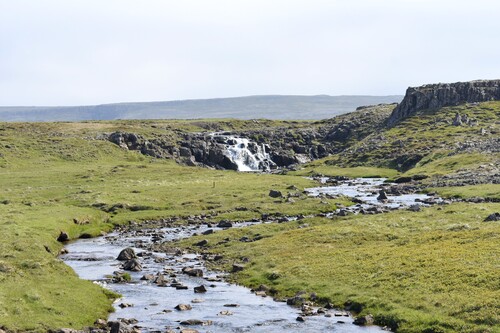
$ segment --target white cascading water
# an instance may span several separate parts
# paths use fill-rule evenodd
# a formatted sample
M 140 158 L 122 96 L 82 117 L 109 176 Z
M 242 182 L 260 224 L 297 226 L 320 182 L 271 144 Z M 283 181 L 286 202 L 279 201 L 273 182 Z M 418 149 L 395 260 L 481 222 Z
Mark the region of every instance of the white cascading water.
M 224 154 L 234 162 L 238 167 L 238 171 L 268 171 L 273 163 L 263 144 L 260 145 L 245 138 L 236 137 L 231 135 L 221 135 L 215 132 L 213 136 L 223 137 L 226 150 L 225 150 Z
M 262 170 L 262 162 L 268 160 L 269 160 L 269 156 L 261 146 L 256 145 L 258 151 L 254 154 L 248 149 L 250 141 L 248 139 L 240 138 L 236 138 L 234 137 L 229 139 L 226 148 L 227 155 L 238 167 L 238 171 L 257 171 Z

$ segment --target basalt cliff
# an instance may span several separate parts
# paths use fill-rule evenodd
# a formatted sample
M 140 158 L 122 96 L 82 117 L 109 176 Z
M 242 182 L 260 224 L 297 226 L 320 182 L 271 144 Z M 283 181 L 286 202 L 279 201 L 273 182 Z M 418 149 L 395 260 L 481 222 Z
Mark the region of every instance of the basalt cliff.
M 414 115 L 419 111 L 427 109 L 436 109 L 447 106 L 454 106 L 465 103 L 473 103 L 500 100 L 500 80 L 475 80 L 477 81 L 450 83 L 429 84 L 418 87 L 409 87 L 403 100 L 394 110 L 388 120 L 388 125 L 392 126 L 401 120 Z

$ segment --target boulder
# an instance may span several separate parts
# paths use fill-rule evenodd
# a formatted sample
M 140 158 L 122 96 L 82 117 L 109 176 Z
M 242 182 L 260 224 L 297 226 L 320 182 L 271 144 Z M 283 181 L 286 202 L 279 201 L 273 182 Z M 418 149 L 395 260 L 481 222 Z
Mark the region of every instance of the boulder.
M 117 258 L 117 260 L 124 261 L 128 261 L 137 258 L 137 257 L 134 250 L 131 248 L 124 248 L 119 254 Z
M 491 214 L 487 217 L 486 217 L 484 221 L 487 222 L 496 221 L 500 221 L 500 213 L 496 212 Z
M 62 242 L 70 241 L 69 240 L 69 236 L 67 232 L 61 231 L 57 239 L 57 241 Z
M 140 280 L 148 281 L 152 281 L 156 279 L 156 277 L 152 274 L 146 274 L 142 276 Z
M 208 244 L 208 240 L 204 239 L 205 240 L 202 240 L 194 244 L 195 246 L 202 247 L 207 245 Z
M 118 321 L 111 321 L 113 322 L 109 322 L 108 325 L 110 328 L 110 333 L 133 333 L 135 330 L 130 326 L 122 322 Z
M 223 220 L 221 221 L 217 224 L 218 229 L 219 228 L 231 228 L 233 226 L 231 222 L 226 220 Z
M 303 297 L 299 296 L 293 296 L 295 297 L 288 298 L 286 302 L 288 304 L 286 305 L 295 306 L 301 306 L 304 304 L 305 300 Z
M 388 198 L 385 191 L 384 190 L 380 190 L 377 199 L 379 201 L 387 200 Z
M 200 325 L 204 326 L 211 325 L 212 323 L 212 321 L 208 320 L 205 321 L 197 319 L 189 319 L 180 322 L 181 325 L 191 326 Z
M 208 229 L 204 231 L 203 230 L 202 235 L 208 235 L 214 233 L 214 230 L 212 229 Z
M 175 306 L 175 309 L 179 311 L 187 311 L 192 309 L 192 306 L 188 304 L 177 304 L 179 305 Z
M 412 205 L 407 209 L 410 211 L 417 212 L 421 211 L 421 206 L 418 204 L 414 204 Z
M 235 263 L 235 264 L 232 265 L 232 271 L 233 273 L 238 272 L 244 270 L 245 266 L 244 265 Z
M 358 317 L 353 321 L 353 324 L 360 326 L 362 326 L 373 325 L 374 321 L 374 319 L 372 315 L 368 315 L 364 316 Z
M 275 198 L 281 198 L 283 196 L 281 192 L 281 191 L 274 190 L 270 190 L 269 195 L 270 197 Z
M 181 157 L 191 157 L 191 150 L 189 148 L 185 147 L 180 147 L 179 149 L 179 153 Z
M 203 270 L 198 268 L 196 268 L 184 267 L 182 270 L 183 273 L 190 276 L 197 277 L 203 277 Z
M 142 266 L 138 260 L 136 259 L 131 259 L 124 264 L 123 267 L 124 270 L 133 271 L 137 272 L 142 270 Z
M 195 287 L 194 288 L 194 292 L 197 293 L 203 293 L 207 292 L 207 290 L 204 285 L 199 286 Z

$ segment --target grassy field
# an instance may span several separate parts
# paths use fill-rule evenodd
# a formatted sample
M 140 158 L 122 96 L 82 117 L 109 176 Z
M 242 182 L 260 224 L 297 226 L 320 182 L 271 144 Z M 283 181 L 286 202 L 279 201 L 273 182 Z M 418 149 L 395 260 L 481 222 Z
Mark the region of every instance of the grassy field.
M 43 331 L 50 328 L 67 327 L 79 328 L 91 324 L 98 318 L 105 318 L 111 309 L 112 295 L 90 282 L 79 280 L 75 274 L 56 257 L 63 245 L 55 241 L 60 231 L 67 231 L 73 240 L 86 234 L 94 236 L 112 229 L 113 225 L 135 220 L 152 219 L 170 216 L 185 216 L 208 213 L 216 215 L 214 219 L 230 218 L 235 220 L 259 217 L 264 213 L 308 214 L 333 210 L 338 200 L 323 200 L 301 196 L 293 202 L 270 198 L 268 194 L 270 189 L 298 193 L 316 183 L 301 177 L 266 175 L 219 171 L 181 166 L 170 160 L 158 160 L 145 157 L 136 152 L 125 151 L 106 141 L 85 139 L 97 131 L 118 129 L 122 124 L 100 123 L 79 123 L 75 124 L 4 124 L 0 129 L 0 223 L 2 234 L 0 245 L 0 326 L 13 331 Z M 74 224 L 73 219 L 89 224 Z M 188 122 L 182 126 L 190 127 L 194 125 Z M 245 206 L 245 211 L 237 209 Z
M 2 232 L 0 247 L 0 327 L 13 332 L 29 331 L 40 332 L 62 327 L 82 328 L 109 314 L 114 295 L 89 282 L 80 280 L 73 271 L 56 258 L 63 245 L 55 240 L 61 231 L 67 231 L 72 239 L 99 235 L 122 223 L 167 217 L 210 214 L 215 221 L 223 219 L 246 220 L 267 214 L 308 215 L 334 210 L 339 204 L 350 205 L 346 199 L 310 198 L 301 193 L 304 188 L 316 186 L 315 182 L 303 177 L 317 174 L 362 177 L 377 176 L 396 178 L 406 174 L 368 160 L 365 166 L 346 163 L 347 168 L 334 165 L 341 158 L 337 156 L 313 162 L 300 170 L 283 175 L 241 173 L 180 166 L 171 160 L 160 160 L 122 149 L 112 143 L 96 139 L 104 132 L 124 131 L 140 134 L 150 138 L 160 137 L 176 143 L 184 132 L 283 127 L 291 130 L 309 126 L 308 122 L 209 120 L 181 121 L 172 120 L 63 123 L 0 123 L 0 225 Z M 482 223 L 485 215 L 498 210 L 498 204 L 460 204 L 427 209 L 422 212 L 394 212 L 387 215 L 350 217 L 333 220 L 316 218 L 281 224 L 257 226 L 244 230 L 232 230 L 210 236 L 211 244 L 219 237 L 231 237 L 231 243 L 210 249 L 236 261 L 245 255 L 252 260 L 246 270 L 235 277 L 240 283 L 253 286 L 263 283 L 272 285 L 283 297 L 304 289 L 340 305 L 349 300 L 362 304 L 362 313 L 373 313 L 380 324 L 397 325 L 401 332 L 440 331 L 498 332 L 499 294 L 498 268 L 499 230 L 498 223 Z M 467 153 L 460 156 L 449 156 L 436 150 L 405 175 L 426 174 L 432 177 L 495 162 L 499 156 Z M 499 185 L 487 184 L 474 186 L 427 189 L 451 197 L 478 197 L 499 198 Z M 237 242 L 243 234 L 264 234 L 263 240 L 251 243 Z M 267 195 L 272 188 L 294 199 L 272 198 Z M 387 135 L 405 135 L 399 127 Z

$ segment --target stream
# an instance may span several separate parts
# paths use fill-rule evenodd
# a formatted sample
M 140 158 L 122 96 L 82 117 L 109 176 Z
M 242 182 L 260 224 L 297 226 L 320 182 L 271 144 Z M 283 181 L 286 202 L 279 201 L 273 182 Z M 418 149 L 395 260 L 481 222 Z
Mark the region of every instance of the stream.
M 292 307 L 283 302 L 276 302 L 270 297 L 258 296 L 247 288 L 225 282 L 224 277 L 207 270 L 200 255 L 181 253 L 162 253 L 149 251 L 146 245 L 156 242 L 167 242 L 201 233 L 211 228 L 216 232 L 222 229 L 205 225 L 194 226 L 172 227 L 136 232 L 126 231 L 92 239 L 83 239 L 67 244 L 68 254 L 61 256 L 65 263 L 72 267 L 81 278 L 91 280 L 122 295 L 114 304 L 116 311 L 110 315 L 109 321 L 135 318 L 134 324 L 143 332 L 164 332 L 169 329 L 176 333 L 187 327 L 202 332 L 381 332 L 382 328 L 375 326 L 361 327 L 353 324 L 353 318 L 345 311 L 321 309 L 319 314 L 305 317 L 303 322 L 297 321 L 297 317 L 301 315 L 301 309 Z M 360 203 L 344 209 L 354 213 L 382 206 L 392 209 L 407 207 L 417 204 L 426 205 L 435 201 L 429 202 L 429 196 L 421 194 L 408 194 L 393 196 L 384 201 L 377 200 L 379 187 L 383 184 L 383 179 L 357 179 L 339 183 L 335 186 L 323 186 L 305 190 L 311 195 L 347 195 L 358 199 Z M 124 283 L 113 283 L 111 278 L 117 271 L 121 271 L 122 262 L 115 260 L 120 252 L 129 246 L 134 249 L 142 266 L 142 272 L 130 272 L 131 281 Z M 203 277 L 191 276 L 181 273 L 184 268 L 197 268 L 203 270 Z M 174 308 L 180 304 L 190 305 L 191 309 L 186 311 L 179 311 Z M 195 293 L 194 287 L 205 286 L 207 292 Z M 235 223 L 232 227 L 244 227 L 255 223 Z M 197 325 L 191 326 L 180 322 L 194 319 Z M 160 276 L 161 283 L 153 283 L 152 276 L 156 279 Z M 149 280 L 140 279 L 150 274 Z M 313 308 L 313 312 L 318 312 L 318 308 Z M 339 210 L 328 215 L 338 214 Z

